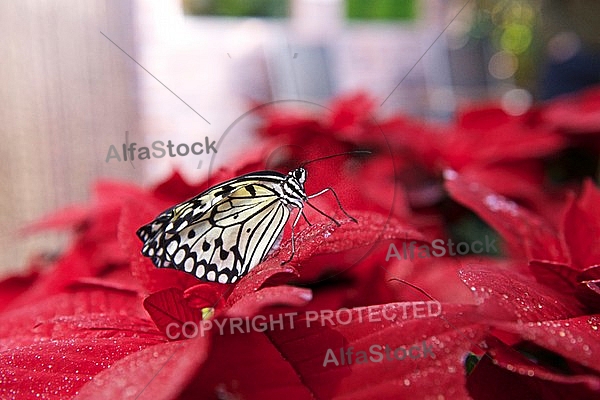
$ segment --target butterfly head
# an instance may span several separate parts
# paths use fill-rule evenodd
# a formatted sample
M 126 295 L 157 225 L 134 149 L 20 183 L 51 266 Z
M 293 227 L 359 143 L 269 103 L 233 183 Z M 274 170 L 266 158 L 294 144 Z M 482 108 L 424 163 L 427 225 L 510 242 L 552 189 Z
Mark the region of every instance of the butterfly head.
M 306 171 L 303 167 L 300 167 L 288 173 L 288 174 L 301 184 L 303 185 L 306 181 L 307 172 Z

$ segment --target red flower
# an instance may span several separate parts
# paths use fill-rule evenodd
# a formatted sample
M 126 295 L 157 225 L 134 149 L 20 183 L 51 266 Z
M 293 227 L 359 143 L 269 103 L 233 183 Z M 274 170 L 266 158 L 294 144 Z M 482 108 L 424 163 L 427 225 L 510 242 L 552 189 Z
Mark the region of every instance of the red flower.
M 563 96 L 554 100 L 546 106 L 543 112 L 542 117 L 557 130 L 569 134 L 596 134 L 600 133 L 600 87 L 596 87 L 579 93 Z
M 600 390 L 600 373 L 597 364 L 600 293 L 598 189 L 588 179 L 580 189 L 575 183 L 547 192 L 544 160 L 562 150 L 571 140 L 548 122 L 552 103 L 517 118 L 491 106 L 462 112 L 453 124 L 435 126 L 399 116 L 378 123 L 372 101 L 364 94 L 339 99 L 318 115 L 302 115 L 270 106 L 262 109 L 264 142 L 230 170 L 214 171 L 209 181 L 190 186 L 177 174 L 151 190 L 107 182 L 98 183 L 89 205 L 71 208 L 30 226 L 29 232 L 58 228 L 73 230 L 73 240 L 58 260 L 32 259 L 29 274 L 0 282 L 3 299 L 13 299 L 0 313 L 1 396 L 8 398 L 246 398 L 445 398 L 501 398 L 508 392 L 515 398 L 540 398 L 547 395 L 593 398 Z M 313 199 L 316 206 L 342 223 L 338 226 L 307 208 L 310 226 L 302 220 L 296 228 L 296 251 L 291 261 L 290 228 L 286 228 L 281 246 L 235 284 L 204 283 L 181 271 L 155 267 L 142 253 L 135 231 L 165 209 L 187 199 L 221 181 L 252 171 L 270 168 L 285 172 L 310 159 L 365 148 L 373 151 L 370 156 L 349 155 L 308 164 L 308 194 L 332 186 L 346 210 L 359 221 L 357 225 L 340 212 L 334 197 L 327 194 Z M 429 246 L 453 227 L 443 200 L 446 194 L 499 232 L 506 250 L 501 258 L 467 256 L 402 259 L 390 256 L 390 245 Z M 426 298 L 403 280 L 423 288 L 439 301 L 440 315 L 417 315 L 417 306 Z M 359 354 L 370 352 L 379 345 L 381 361 L 359 362 Z M 417 349 L 420 357 L 395 359 L 396 350 L 408 353 Z

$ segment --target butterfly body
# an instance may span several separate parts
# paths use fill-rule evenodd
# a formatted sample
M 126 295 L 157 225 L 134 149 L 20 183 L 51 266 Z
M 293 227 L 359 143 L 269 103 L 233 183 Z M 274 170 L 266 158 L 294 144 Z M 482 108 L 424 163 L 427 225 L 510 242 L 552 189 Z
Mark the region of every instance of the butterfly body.
M 202 280 L 223 283 L 233 283 L 264 259 L 272 248 L 278 245 L 292 209 L 299 208 L 294 227 L 298 220 L 309 197 L 305 193 L 306 170 L 300 166 L 286 175 L 275 171 L 261 171 L 248 174 L 226 181 L 203 192 L 191 199 L 164 211 L 153 221 L 137 230 L 137 235 L 144 243 L 142 254 L 151 258 L 156 267 L 167 267 L 182 270 Z

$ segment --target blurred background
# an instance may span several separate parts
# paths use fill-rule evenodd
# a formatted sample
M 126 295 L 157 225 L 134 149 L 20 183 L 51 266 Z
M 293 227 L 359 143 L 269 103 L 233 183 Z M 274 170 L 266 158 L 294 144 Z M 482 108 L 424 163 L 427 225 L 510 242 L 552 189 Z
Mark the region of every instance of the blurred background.
M 151 1 L 87 0 L 26 0 L 0 3 L 0 75 L 1 151 L 0 243 L 1 275 L 19 271 L 34 254 L 52 257 L 64 241 L 60 234 L 26 237 L 18 234 L 19 228 L 56 209 L 89 199 L 92 183 L 101 178 L 117 178 L 143 185 L 155 184 L 177 168 L 185 178 L 198 181 L 207 177 L 210 165 L 215 168 L 252 147 L 252 118 L 244 118 L 214 156 L 205 154 L 127 161 L 109 157 L 111 145 L 122 155 L 122 144 L 136 142 L 139 148 L 159 140 L 176 144 L 219 140 L 228 127 L 255 104 L 279 100 L 304 100 L 326 105 L 332 97 L 355 90 L 366 91 L 381 104 L 378 116 L 401 112 L 434 121 L 449 120 L 459 106 L 494 99 L 510 114 L 523 114 L 532 104 L 600 82 L 600 3 L 594 0 L 251 0 L 171 0 Z

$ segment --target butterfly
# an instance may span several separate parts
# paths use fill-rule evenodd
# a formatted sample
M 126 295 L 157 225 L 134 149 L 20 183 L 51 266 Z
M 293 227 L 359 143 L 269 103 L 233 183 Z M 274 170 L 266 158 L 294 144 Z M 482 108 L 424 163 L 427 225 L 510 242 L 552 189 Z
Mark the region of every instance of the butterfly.
M 341 211 L 353 222 L 359 223 L 344 210 L 335 191 L 330 186 L 312 195 L 307 195 L 304 188 L 307 176 L 305 164 L 349 153 L 343 153 L 312 160 L 291 171 L 287 175 L 274 171 L 263 171 L 253 172 L 221 183 L 184 202 L 165 210 L 152 221 L 138 229 L 137 235 L 143 243 L 142 254 L 150 259 L 159 268 L 172 268 L 184 271 L 203 281 L 223 283 L 233 283 L 237 281 L 263 260 L 281 241 L 284 228 L 294 208 L 298 209 L 291 230 L 291 256 L 285 263 L 292 260 L 295 253 L 294 230 L 301 216 L 310 224 L 303 211 L 305 204 L 331 220 L 339 227 L 339 222 L 312 205 L 309 200 L 328 192 L 333 194 Z M 361 150 L 350 153 L 367 153 Z

